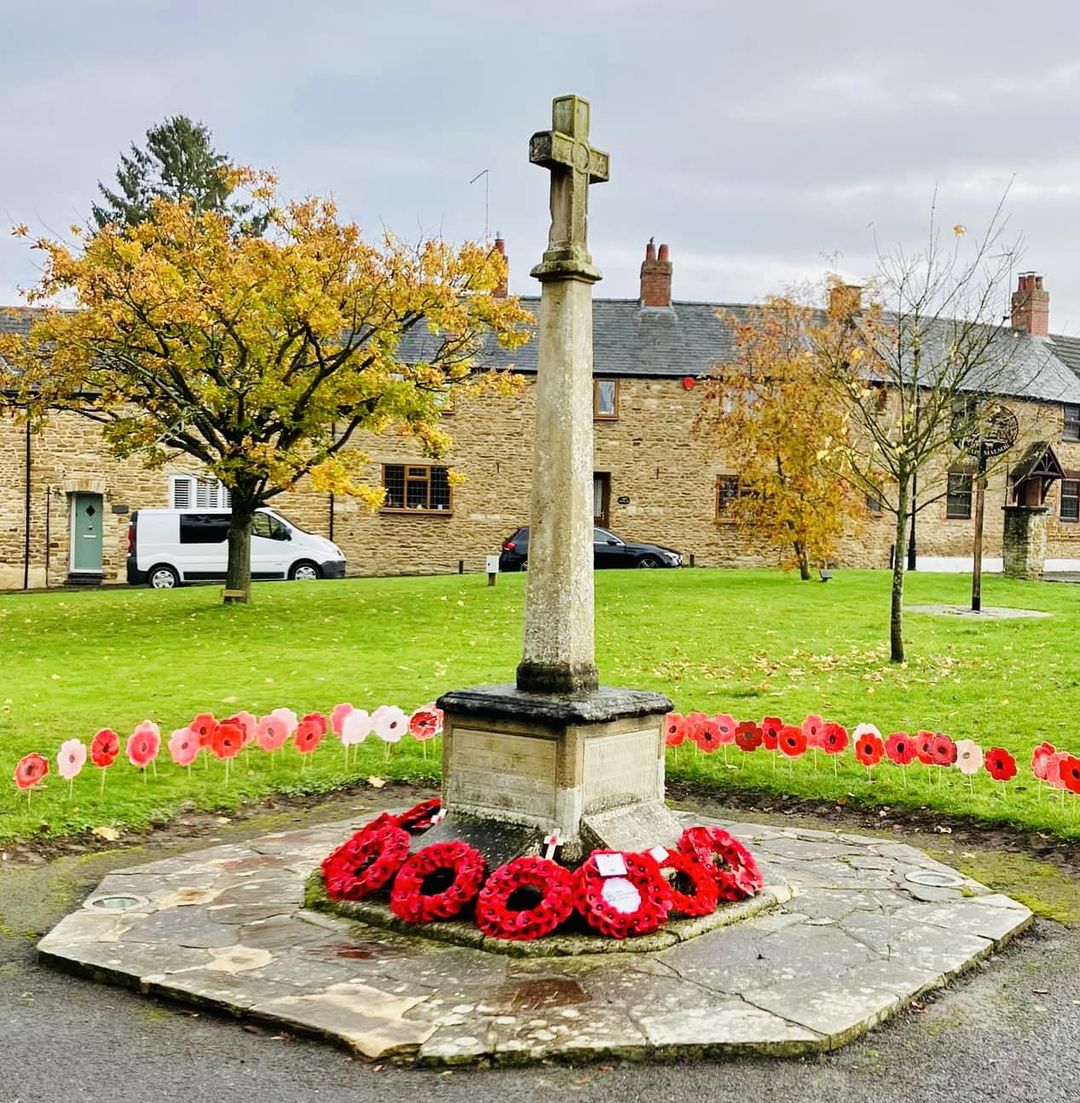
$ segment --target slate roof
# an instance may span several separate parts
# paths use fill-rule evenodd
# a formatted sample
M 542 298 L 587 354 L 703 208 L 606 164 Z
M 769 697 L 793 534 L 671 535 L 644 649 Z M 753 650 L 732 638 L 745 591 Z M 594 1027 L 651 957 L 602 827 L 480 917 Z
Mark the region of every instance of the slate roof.
M 638 299 L 595 299 L 593 304 L 594 374 L 602 376 L 652 378 L 677 378 L 703 375 L 733 355 L 733 334 L 726 317 L 746 318 L 748 305 L 675 301 L 671 309 L 642 308 Z M 1080 404 L 1080 338 L 1057 336 L 1042 339 L 1008 327 L 998 327 L 992 339 L 999 352 L 999 363 L 989 363 L 981 378 L 986 391 L 1021 398 Z M 485 366 L 533 374 L 537 371 L 537 342 L 532 340 L 512 352 L 501 348 L 492 340 L 480 357 Z M 399 351 L 405 361 L 418 362 L 433 353 L 438 340 L 420 325 L 405 336 Z M 931 358 L 942 354 L 951 338 L 951 325 L 944 320 L 930 329 L 923 343 Z M 25 331 L 29 323 L 29 311 L 0 309 L 0 331 Z M 539 310 L 539 297 L 521 298 L 521 304 L 535 316 Z M 976 389 L 980 378 L 974 377 L 971 389 Z
M 1076 375 L 1080 378 L 1080 337 L 1060 335 L 1050 335 L 1048 339 L 1056 357 L 1067 365 Z
M 604 376 L 675 378 L 708 374 L 714 365 L 730 359 L 734 351 L 733 334 L 726 317 L 746 318 L 748 305 L 675 301 L 671 309 L 642 309 L 638 299 L 594 299 L 594 374 Z M 972 373 L 970 390 L 983 390 L 1003 395 L 1054 402 L 1080 403 L 1080 340 L 1066 339 L 1074 342 L 1075 368 L 1059 353 L 1057 345 L 1009 327 L 999 327 L 991 335 L 991 347 L 997 355 L 988 356 L 985 371 Z M 482 357 L 484 365 L 532 374 L 537 370 L 537 343 L 533 341 L 511 352 L 489 344 Z M 924 347 L 930 362 L 943 355 L 954 335 L 950 323 L 944 320 L 924 333 Z M 400 352 L 406 360 L 422 359 L 433 351 L 434 339 L 430 334 L 413 332 L 404 341 Z M 540 306 L 538 298 L 521 298 L 522 305 L 536 315 Z

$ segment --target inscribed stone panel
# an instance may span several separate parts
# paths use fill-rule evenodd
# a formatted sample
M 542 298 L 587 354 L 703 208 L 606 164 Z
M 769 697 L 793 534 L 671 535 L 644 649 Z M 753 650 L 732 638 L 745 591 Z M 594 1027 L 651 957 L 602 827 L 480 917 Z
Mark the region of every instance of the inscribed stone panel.
M 584 795 L 586 812 L 635 801 L 658 797 L 658 741 L 661 735 L 655 728 L 589 739 L 585 742 Z
M 555 813 L 556 765 L 556 741 L 513 734 L 456 727 L 453 732 L 448 789 L 448 796 L 452 806 L 456 804 L 474 809 L 518 812 L 527 817 L 538 817 L 551 822 Z

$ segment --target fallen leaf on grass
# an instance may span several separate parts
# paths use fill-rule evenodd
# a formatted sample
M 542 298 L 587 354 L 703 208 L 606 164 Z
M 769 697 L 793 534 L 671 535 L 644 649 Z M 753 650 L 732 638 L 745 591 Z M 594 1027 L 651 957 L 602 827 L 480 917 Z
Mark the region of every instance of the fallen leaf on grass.
M 371 776 L 366 779 L 368 784 L 374 788 L 379 789 L 383 788 L 386 784 L 385 779 L 375 776 Z
M 119 831 L 114 827 L 107 825 L 101 825 L 93 827 L 91 832 L 93 835 L 107 841 L 116 841 L 119 837 Z

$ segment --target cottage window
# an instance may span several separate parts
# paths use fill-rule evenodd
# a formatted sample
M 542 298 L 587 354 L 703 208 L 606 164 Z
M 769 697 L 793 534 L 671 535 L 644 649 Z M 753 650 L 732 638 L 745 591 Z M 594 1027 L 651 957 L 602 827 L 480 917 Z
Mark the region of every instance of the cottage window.
M 970 519 L 971 515 L 973 477 L 971 473 L 959 471 L 950 471 L 948 475 L 948 483 L 946 505 L 946 517 L 950 519 Z
M 1080 521 L 1080 479 L 1062 479 L 1060 486 L 1060 519 L 1065 522 L 1075 522 Z
M 170 509 L 229 509 L 231 504 L 229 493 L 220 480 L 192 475 L 172 475 L 170 479 Z
M 612 420 L 618 418 L 618 407 L 619 389 L 617 380 L 609 379 L 595 379 L 593 383 L 593 405 L 594 419 L 601 420 Z
M 874 495 L 867 494 L 865 499 L 867 511 L 874 515 L 882 515 L 882 504 L 880 498 Z
M 1063 430 L 1062 439 L 1069 441 L 1080 441 L 1080 405 L 1064 404 L 1063 409 Z
M 731 507 L 736 498 L 740 496 L 740 490 L 738 477 L 733 475 L 720 475 L 717 480 L 716 513 L 718 520 L 731 520 Z
M 413 464 L 403 465 L 383 465 L 384 511 L 397 511 L 450 512 L 452 504 L 448 468 L 441 466 Z

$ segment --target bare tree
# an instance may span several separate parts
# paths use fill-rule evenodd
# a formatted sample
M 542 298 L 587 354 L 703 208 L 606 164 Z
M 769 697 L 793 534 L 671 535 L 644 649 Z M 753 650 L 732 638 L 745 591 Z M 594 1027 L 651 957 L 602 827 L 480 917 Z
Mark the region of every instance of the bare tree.
M 980 421 L 990 408 L 986 395 L 1026 395 L 1051 357 L 1024 335 L 1003 325 L 1002 307 L 1020 242 L 1005 242 L 1004 196 L 982 236 L 970 238 L 963 226 L 952 226 L 947 247 L 936 220 L 936 201 L 932 204 L 928 240 L 921 250 L 877 251 L 877 271 L 868 288 L 870 302 L 861 303 L 861 290 L 830 279 L 829 323 L 816 331 L 816 363 L 850 408 L 852 428 L 848 461 L 853 478 L 893 518 L 895 531 L 890 614 L 890 658 L 895 662 L 905 661 L 903 631 L 904 551 L 913 517 L 948 493 L 946 458 L 957 453 L 956 439 L 981 433 Z

